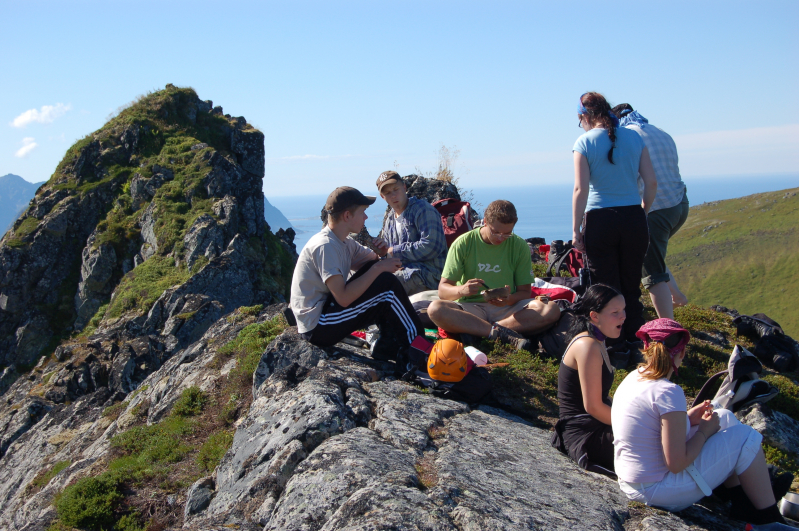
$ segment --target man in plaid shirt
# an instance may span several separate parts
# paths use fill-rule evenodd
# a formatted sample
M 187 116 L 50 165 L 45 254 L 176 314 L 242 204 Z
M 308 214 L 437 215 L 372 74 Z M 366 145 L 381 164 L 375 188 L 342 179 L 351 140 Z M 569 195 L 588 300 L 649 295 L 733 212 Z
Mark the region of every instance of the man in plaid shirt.
M 376 183 L 379 193 L 392 209 L 386 219 L 377 243 L 378 255 L 399 258 L 403 267 L 395 273 L 409 296 L 424 291 L 438 288 L 447 253 L 447 246 L 440 214 L 426 201 L 413 197 L 408 197 L 406 186 L 396 171 L 386 171 L 379 176 Z
M 665 264 L 665 258 L 669 239 L 678 231 L 687 219 L 689 208 L 686 187 L 680 176 L 678 164 L 678 156 L 675 142 L 666 132 L 648 123 L 645 118 L 626 103 L 614 107 L 613 111 L 620 120 L 620 125 L 638 133 L 648 149 L 657 179 L 657 191 L 655 199 L 647 217 L 650 234 L 650 244 L 643 264 L 642 283 L 649 293 L 659 318 L 673 319 L 673 307 L 687 304 L 687 297 L 680 291 L 676 282 Z M 643 187 L 639 177 L 639 190 Z

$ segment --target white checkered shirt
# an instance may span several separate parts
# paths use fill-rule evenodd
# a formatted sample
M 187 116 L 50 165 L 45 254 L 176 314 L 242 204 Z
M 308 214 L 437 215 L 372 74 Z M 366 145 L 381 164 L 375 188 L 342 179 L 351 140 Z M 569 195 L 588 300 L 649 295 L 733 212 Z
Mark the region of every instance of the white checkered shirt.
M 646 124 L 643 128 L 637 125 L 628 125 L 627 128 L 633 130 L 641 136 L 649 152 L 654 169 L 658 184 L 657 193 L 650 212 L 675 206 L 681 202 L 685 193 L 685 185 L 682 180 L 679 171 L 676 145 L 671 136 L 662 130 L 650 124 Z M 639 190 L 643 195 L 643 183 L 639 175 Z

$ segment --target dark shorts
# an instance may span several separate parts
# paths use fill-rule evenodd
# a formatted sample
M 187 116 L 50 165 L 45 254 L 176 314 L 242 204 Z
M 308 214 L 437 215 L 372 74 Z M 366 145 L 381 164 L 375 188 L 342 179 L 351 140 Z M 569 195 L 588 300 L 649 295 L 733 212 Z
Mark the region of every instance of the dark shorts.
M 686 221 L 689 211 L 689 203 L 686 191 L 681 202 L 675 206 L 648 213 L 647 219 L 649 227 L 649 245 L 642 269 L 642 284 L 647 290 L 655 285 L 669 280 L 669 276 L 665 262 L 669 240 L 682 226 Z

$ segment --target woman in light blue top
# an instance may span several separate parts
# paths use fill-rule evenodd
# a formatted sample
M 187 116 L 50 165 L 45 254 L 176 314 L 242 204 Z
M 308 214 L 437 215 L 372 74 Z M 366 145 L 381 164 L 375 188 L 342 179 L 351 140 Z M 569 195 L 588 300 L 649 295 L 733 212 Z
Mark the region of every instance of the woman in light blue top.
M 592 283 L 603 283 L 617 288 L 625 298 L 627 311 L 622 338 L 636 343 L 635 333 L 644 322 L 643 306 L 640 302 L 640 274 L 649 241 L 646 213 L 654 200 L 657 184 L 649 154 L 642 139 L 634 132 L 618 126 L 618 122 L 607 101 L 601 94 L 589 92 L 582 95 L 578 107 L 579 126 L 586 131 L 574 144 L 575 184 L 572 203 L 573 217 L 573 243 L 587 258 Z M 644 184 L 643 201 L 638 190 L 638 178 L 639 172 Z

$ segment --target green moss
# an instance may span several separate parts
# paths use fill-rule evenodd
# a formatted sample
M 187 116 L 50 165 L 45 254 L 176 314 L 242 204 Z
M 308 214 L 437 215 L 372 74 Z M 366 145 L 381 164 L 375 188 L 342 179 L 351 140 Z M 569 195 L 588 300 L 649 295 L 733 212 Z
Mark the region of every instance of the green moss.
M 773 464 L 782 469 L 793 473 L 795 477 L 799 477 L 799 457 L 792 453 L 783 451 L 764 443 L 763 447 L 767 463 Z
M 208 396 L 198 386 L 193 386 L 184 389 L 180 396 L 173 406 L 170 414 L 181 417 L 188 417 L 197 415 L 201 413 L 208 401 Z
M 234 435 L 232 431 L 222 431 L 213 434 L 202 444 L 195 460 L 203 470 L 210 472 L 214 470 L 221 460 L 224 455 L 230 447 L 233 441 Z
M 779 389 L 779 394 L 769 401 L 768 405 L 772 408 L 788 415 L 795 420 L 799 420 L 799 385 L 794 381 L 784 375 L 770 374 L 761 378 Z
M 38 226 L 40 221 L 34 217 L 27 217 L 19 225 L 14 232 L 15 237 L 18 239 L 22 239 L 28 236 L 34 232 Z
M 60 461 L 56 463 L 48 469 L 39 472 L 35 478 L 30 482 L 26 488 L 26 495 L 29 496 L 39 491 L 44 487 L 59 473 L 71 465 L 71 461 L 66 460 L 64 461 Z
M 276 316 L 270 320 L 260 323 L 249 325 L 242 329 L 235 339 L 222 346 L 218 351 L 219 355 L 228 357 L 235 354 L 240 361 L 231 372 L 229 378 L 233 379 L 242 378 L 246 380 L 251 378 L 260 361 L 261 356 L 269 342 L 273 339 L 284 329 L 285 325 L 282 316 Z
M 495 396 L 507 407 L 540 425 L 547 425 L 558 415 L 557 396 L 557 382 L 558 364 L 556 360 L 543 358 L 537 354 L 533 354 L 526 351 L 516 351 L 498 342 L 484 340 L 477 348 L 487 353 L 491 363 L 507 363 L 509 366 L 497 367 L 491 371 L 492 384 Z
M 125 401 L 123 402 L 119 402 L 105 408 L 102 413 L 102 416 L 108 418 L 112 420 L 116 420 L 126 409 L 129 404 L 129 401 Z
M 138 472 L 145 472 L 152 467 L 163 463 L 176 462 L 182 460 L 191 448 L 182 442 L 182 438 L 192 432 L 194 428 L 191 422 L 180 416 L 170 416 L 158 424 L 141 426 L 136 426 L 124 432 L 114 436 L 111 441 L 111 446 L 126 455 L 129 459 L 123 462 L 115 459 L 109 467 L 113 470 L 126 470 Z
M 106 318 L 110 319 L 118 317 L 124 313 L 131 310 L 146 311 L 150 308 L 165 290 L 175 285 L 184 283 L 190 278 L 191 274 L 185 267 L 175 267 L 174 259 L 170 257 L 154 256 L 124 276 L 116 290 L 114 298 L 110 301 L 106 314 Z
M 122 478 L 118 474 L 104 473 L 99 476 L 80 479 L 74 484 L 68 487 L 56 497 L 54 502 L 60 522 L 66 526 L 93 529 L 110 529 L 115 523 L 114 513 L 123 498 L 120 488 Z

